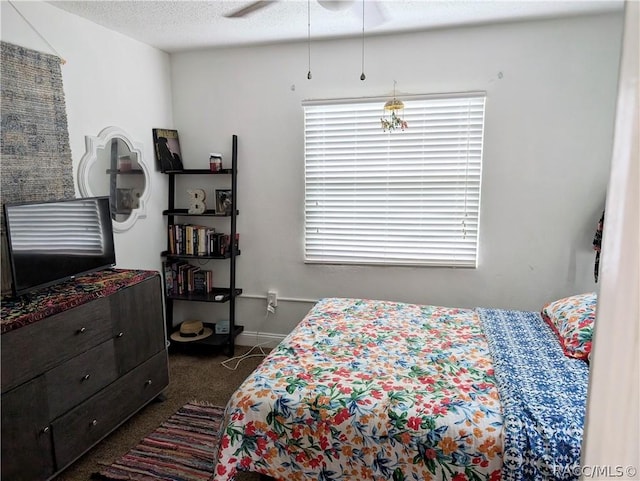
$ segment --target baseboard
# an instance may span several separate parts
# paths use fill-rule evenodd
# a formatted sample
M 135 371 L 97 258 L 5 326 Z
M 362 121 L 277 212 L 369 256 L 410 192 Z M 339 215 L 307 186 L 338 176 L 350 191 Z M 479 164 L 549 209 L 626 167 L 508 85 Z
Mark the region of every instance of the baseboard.
M 272 348 L 278 345 L 287 335 L 280 334 L 250 331 L 244 331 L 236 337 L 235 344 L 243 346 L 251 346 L 262 345 L 266 347 Z

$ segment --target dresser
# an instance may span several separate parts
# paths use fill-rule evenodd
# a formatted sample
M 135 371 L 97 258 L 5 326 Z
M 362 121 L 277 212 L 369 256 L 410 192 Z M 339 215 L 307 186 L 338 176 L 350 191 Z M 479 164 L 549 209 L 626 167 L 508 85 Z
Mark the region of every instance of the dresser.
M 34 298 L 16 302 L 2 303 L 1 366 L 1 476 L 3 480 L 24 481 L 51 479 L 161 393 L 168 385 L 168 362 L 160 275 L 154 271 L 111 270 L 82 277 L 37 294 Z

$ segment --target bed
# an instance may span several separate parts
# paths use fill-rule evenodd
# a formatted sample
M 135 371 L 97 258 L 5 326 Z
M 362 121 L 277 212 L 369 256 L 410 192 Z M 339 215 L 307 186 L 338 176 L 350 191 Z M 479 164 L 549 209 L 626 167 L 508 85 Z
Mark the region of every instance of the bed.
M 232 481 L 239 471 L 250 471 L 286 481 L 442 480 L 577 479 L 587 390 L 588 366 L 585 360 L 567 356 L 558 340 L 558 333 L 540 313 L 494 309 L 465 309 L 365 299 L 328 298 L 320 300 L 294 330 L 266 358 L 234 394 L 227 405 L 215 475 L 215 481 Z

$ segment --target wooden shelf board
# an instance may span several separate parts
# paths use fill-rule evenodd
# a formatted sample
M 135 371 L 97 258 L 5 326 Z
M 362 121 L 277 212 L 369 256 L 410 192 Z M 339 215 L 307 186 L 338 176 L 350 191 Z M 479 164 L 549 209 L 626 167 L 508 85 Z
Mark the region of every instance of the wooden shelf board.
M 175 300 L 193 301 L 206 302 L 214 302 L 219 303 L 228 302 L 230 299 L 230 288 L 214 288 L 212 292 L 207 294 L 196 294 L 192 293 L 188 294 L 167 296 L 168 299 Z M 237 297 L 242 294 L 242 288 L 235 288 L 235 296 Z M 225 297 L 221 300 L 215 300 L 215 296 L 221 294 Z
M 173 340 L 169 338 L 172 347 L 174 346 L 182 348 L 192 348 L 195 346 L 222 347 L 228 344 L 231 336 L 228 334 L 213 334 L 206 338 L 195 341 L 182 342 Z M 240 325 L 235 325 L 233 336 L 234 340 L 244 329 L 244 326 Z M 204 323 L 204 326 L 214 329 L 215 324 Z
M 173 209 L 169 210 L 164 210 L 162 215 L 183 216 L 198 216 L 202 217 L 206 216 L 213 217 L 231 217 L 231 214 L 222 214 L 218 213 L 214 210 L 209 209 L 204 211 L 203 213 L 197 214 L 192 214 L 188 212 L 188 209 Z M 238 215 L 240 211 L 236 210 L 236 215 Z

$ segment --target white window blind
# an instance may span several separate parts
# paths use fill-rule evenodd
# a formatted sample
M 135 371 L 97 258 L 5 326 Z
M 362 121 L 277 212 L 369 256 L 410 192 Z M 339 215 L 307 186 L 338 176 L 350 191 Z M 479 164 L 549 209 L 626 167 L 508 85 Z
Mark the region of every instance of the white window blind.
M 304 103 L 305 131 L 305 263 L 411 265 L 477 267 L 485 93 L 402 99 L 405 105 L 403 116 L 409 127 L 403 131 L 384 132 L 381 127 L 385 99 Z
M 98 204 L 94 201 L 68 203 L 62 202 L 45 203 L 35 206 L 27 204 L 13 207 L 9 213 L 11 224 L 12 249 L 17 252 L 25 251 L 34 252 L 56 252 L 80 255 L 88 255 L 103 254 L 105 249 L 104 242 L 104 234 L 101 230 L 100 214 Z

